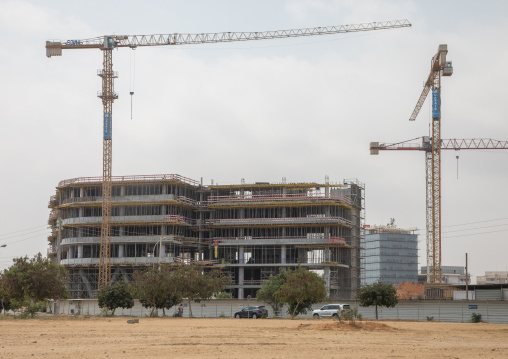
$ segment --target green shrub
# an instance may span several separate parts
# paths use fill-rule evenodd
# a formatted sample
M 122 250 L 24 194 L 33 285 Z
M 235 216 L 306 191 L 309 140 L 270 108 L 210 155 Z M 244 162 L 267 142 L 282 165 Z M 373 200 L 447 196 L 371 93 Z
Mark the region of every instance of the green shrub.
M 224 291 L 217 293 L 215 297 L 217 298 L 215 299 L 230 299 L 232 298 L 232 294 Z
M 38 314 L 36 313 L 43 311 L 46 307 L 46 302 L 44 301 L 39 301 L 41 302 L 32 303 L 28 304 L 25 308 L 20 314 L 20 318 L 29 318 L 27 317 L 33 318 Z
M 357 320 L 358 321 L 362 321 L 363 317 L 362 314 L 358 313 L 358 307 L 342 310 L 337 318 L 342 322 L 344 321 L 348 321 L 349 323 L 350 324 L 355 325 Z
M 478 323 L 482 321 L 482 315 L 479 313 L 472 313 L 471 316 L 471 322 L 474 323 Z

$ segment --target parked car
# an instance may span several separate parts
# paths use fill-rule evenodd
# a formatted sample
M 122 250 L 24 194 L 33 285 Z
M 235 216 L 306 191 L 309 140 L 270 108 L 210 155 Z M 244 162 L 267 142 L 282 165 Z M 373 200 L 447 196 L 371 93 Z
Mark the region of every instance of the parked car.
M 251 318 L 256 319 L 262 317 L 267 317 L 268 315 L 268 310 L 263 306 L 247 306 L 249 307 L 244 307 L 241 311 L 235 312 L 234 317 L 235 318 Z
M 319 309 L 313 311 L 313 316 L 314 318 L 327 317 L 338 317 L 339 313 L 340 313 L 344 310 L 346 310 L 350 309 L 350 305 L 348 304 L 331 304 L 323 306 Z

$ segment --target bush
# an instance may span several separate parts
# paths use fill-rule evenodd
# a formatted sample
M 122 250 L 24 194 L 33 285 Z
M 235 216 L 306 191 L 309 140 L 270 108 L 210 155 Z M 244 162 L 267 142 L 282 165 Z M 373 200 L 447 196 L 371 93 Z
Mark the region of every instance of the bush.
M 217 299 L 232 299 L 232 294 L 224 291 L 217 293 L 215 297 Z
M 46 302 L 44 301 L 39 301 L 41 302 L 31 303 L 27 304 L 25 308 L 24 306 L 20 314 L 20 318 L 34 318 L 37 314 L 37 313 L 42 311 L 45 310 L 46 306 Z
M 474 323 L 480 323 L 482 320 L 482 315 L 478 313 L 472 313 L 471 318 L 471 322 Z
M 433 321 L 434 319 L 434 317 L 432 316 L 428 317 L 430 316 L 428 316 L 426 317 L 427 321 Z
M 344 321 L 348 321 L 349 323 L 350 324 L 355 325 L 357 320 L 361 322 L 363 318 L 362 314 L 358 313 L 358 309 L 359 308 L 355 307 L 354 308 L 348 309 L 343 310 L 338 317 L 338 318 L 341 322 Z

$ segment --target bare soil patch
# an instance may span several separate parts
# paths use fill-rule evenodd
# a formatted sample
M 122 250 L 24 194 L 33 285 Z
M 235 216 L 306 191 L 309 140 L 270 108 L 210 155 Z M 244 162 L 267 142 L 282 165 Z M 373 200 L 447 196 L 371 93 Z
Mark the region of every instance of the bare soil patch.
M 208 358 L 341 358 L 508 358 L 508 324 L 471 323 L 405 322 L 361 322 L 354 326 L 332 320 L 246 319 L 214 318 L 139 318 L 138 324 L 127 324 L 128 317 L 114 318 L 93 318 L 51 316 L 32 320 L 0 319 L 0 359 L 40 358 Z
M 354 323 L 346 322 L 340 322 L 336 320 L 333 320 L 326 323 L 314 324 L 300 324 L 298 328 L 300 329 L 315 330 L 327 330 L 350 331 L 362 331 L 360 330 L 369 331 L 393 331 L 397 330 L 397 329 L 386 324 L 379 322 L 368 322 L 358 321 Z

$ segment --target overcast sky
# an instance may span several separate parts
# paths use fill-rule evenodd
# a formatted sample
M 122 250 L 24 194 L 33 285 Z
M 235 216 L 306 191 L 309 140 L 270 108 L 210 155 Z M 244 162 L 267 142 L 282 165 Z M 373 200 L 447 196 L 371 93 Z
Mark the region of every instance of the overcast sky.
M 45 40 L 84 39 L 109 34 L 131 35 L 275 30 L 408 19 L 414 25 L 410 28 L 341 35 L 207 45 L 141 47 L 134 51 L 123 48 L 113 52 L 114 70 L 120 73 L 114 87 L 120 98 L 113 104 L 113 175 L 178 174 L 198 180 L 223 184 L 262 181 L 324 181 L 327 174 L 333 183 L 355 178 L 366 184 L 366 224 L 387 224 L 392 217 L 401 228 L 419 227 L 420 265 L 425 265 L 425 165 L 424 152 L 383 152 L 378 156 L 369 155 L 369 142 L 398 142 L 429 134 L 430 95 L 415 122 L 408 121 L 430 70 L 430 61 L 440 44 L 448 44 L 448 60 L 453 61 L 454 75 L 442 79 L 442 138 L 489 138 L 508 141 L 508 129 L 506 112 L 508 73 L 508 1 L 335 1 L 331 0 L 243 1 L 42 1 L 0 1 L 0 160 L 2 175 L 0 190 L 0 245 L 0 269 L 10 266 L 13 257 L 47 252 L 48 201 L 61 179 L 102 175 L 102 103 L 96 96 L 102 85 L 96 71 L 102 68 L 101 50 L 65 50 L 62 57 L 45 58 Z M 508 151 L 483 150 L 442 152 L 442 265 L 465 265 L 465 253 L 469 252 L 470 270 L 475 277 L 487 271 L 508 270 L 508 185 Z M 134 91 L 132 118 L 130 91 Z

